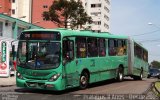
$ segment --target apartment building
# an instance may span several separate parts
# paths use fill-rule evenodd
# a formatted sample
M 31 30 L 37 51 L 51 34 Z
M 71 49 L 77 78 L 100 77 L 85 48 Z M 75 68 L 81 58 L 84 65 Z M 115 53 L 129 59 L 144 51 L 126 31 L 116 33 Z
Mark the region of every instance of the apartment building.
M 24 21 L 31 23 L 31 11 L 32 3 L 31 5 L 32 1 L 33 0 L 11 0 L 12 4 L 11 5 L 11 17 L 17 18 Z
M 110 16 L 110 0 L 82 0 L 83 4 L 84 7 L 88 15 L 92 17 L 93 21 L 93 24 L 91 24 L 92 30 L 98 32 L 109 32 L 110 26 L 109 28 L 110 24 L 110 18 L 109 20 Z
M 50 21 L 47 21 L 43 19 L 42 14 L 44 11 L 48 11 L 50 6 L 51 6 L 54 0 L 7 0 L 11 2 L 11 16 L 22 20 L 45 28 L 54 28 L 58 27 L 57 24 Z M 93 31 L 100 32 L 109 32 L 110 28 L 110 1 L 112 0 L 81 0 L 84 7 L 88 15 L 92 17 L 93 21 L 93 23 L 89 25 L 85 25 L 85 27 L 90 26 Z M 6 0 L 1 0 L 4 1 L 8 1 Z
M 31 22 L 36 25 L 46 28 L 57 28 L 58 27 L 56 23 L 50 21 L 46 21 L 42 16 L 42 14 L 44 11 L 48 11 L 50 6 L 51 6 L 54 0 L 32 0 L 32 13 Z
M 50 6 L 54 0 L 11 0 L 11 10 L 12 8 L 11 12 L 11 16 L 15 18 L 17 18 L 24 21 L 34 24 L 41 27 L 48 28 L 54 28 L 59 27 L 56 24 L 50 21 L 47 21 L 43 19 L 42 14 L 44 11 L 48 11 Z
M 7 15 L 9 15 L 10 17 L 11 13 L 11 0 L 0 0 L 0 13 Z

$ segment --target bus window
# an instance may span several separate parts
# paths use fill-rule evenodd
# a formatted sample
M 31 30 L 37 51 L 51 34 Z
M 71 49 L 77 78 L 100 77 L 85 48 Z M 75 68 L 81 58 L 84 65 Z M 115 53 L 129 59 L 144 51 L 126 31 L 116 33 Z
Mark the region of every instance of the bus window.
M 126 54 L 126 45 L 125 40 L 118 40 L 118 44 L 117 53 L 118 56 L 122 56 Z
M 100 57 L 105 56 L 106 56 L 106 52 L 105 39 L 99 39 L 99 55 Z
M 127 53 L 127 45 L 126 40 L 123 40 L 122 44 L 124 51 L 124 55 L 128 54 Z
M 89 38 L 87 39 L 88 49 L 88 57 L 97 57 L 98 56 L 98 52 L 97 39 L 95 38 Z
M 139 58 L 142 59 L 143 56 L 141 55 L 143 54 L 142 49 L 139 45 L 135 44 L 134 47 L 134 55 Z
M 116 54 L 116 40 L 111 39 L 111 41 L 110 39 L 108 44 L 109 48 L 108 46 L 109 49 L 109 56 L 115 56 Z
M 143 57 L 144 61 L 148 62 L 148 52 L 144 50 L 143 53 Z
M 86 43 L 86 38 L 82 37 L 77 37 L 79 38 L 76 38 L 77 52 L 77 58 L 85 58 L 87 53 L 87 48 L 86 50 L 87 46 Z

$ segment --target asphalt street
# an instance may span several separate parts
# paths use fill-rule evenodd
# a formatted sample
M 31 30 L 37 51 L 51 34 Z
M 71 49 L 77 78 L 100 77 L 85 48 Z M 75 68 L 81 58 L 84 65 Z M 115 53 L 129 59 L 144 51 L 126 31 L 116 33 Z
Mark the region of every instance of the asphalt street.
M 119 100 L 128 98 L 133 99 L 131 98 L 139 97 L 143 98 L 144 95 L 143 94 L 147 91 L 150 86 L 152 82 L 156 81 L 158 80 L 154 78 L 148 79 L 144 79 L 141 81 L 136 81 L 130 78 L 126 78 L 123 82 L 117 82 L 114 80 L 110 80 L 93 84 L 90 85 L 87 89 L 83 90 L 79 90 L 79 88 L 76 88 L 63 91 L 59 92 L 55 91 L 39 90 L 35 89 L 30 89 L 20 88 L 15 86 L 7 87 L 1 87 L 0 90 L 1 97 L 0 95 L 0 100 L 37 100 L 35 99 L 42 100 L 98 100 L 109 100 L 114 99 Z M 148 100 L 154 100 L 155 98 L 150 97 L 150 99 Z

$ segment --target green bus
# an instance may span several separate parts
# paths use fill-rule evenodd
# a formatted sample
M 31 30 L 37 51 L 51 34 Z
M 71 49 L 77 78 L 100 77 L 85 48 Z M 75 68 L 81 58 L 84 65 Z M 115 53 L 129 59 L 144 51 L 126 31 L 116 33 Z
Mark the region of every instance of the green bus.
M 137 80 L 142 80 L 143 77 L 147 77 L 148 67 L 148 54 L 147 50 L 138 43 L 131 39 L 127 36 L 120 36 L 111 34 L 106 32 L 102 33 L 98 33 L 90 31 L 85 31 L 65 29 L 60 28 L 58 29 L 38 29 L 26 30 L 22 32 L 19 38 L 18 48 L 17 55 L 17 64 L 16 83 L 18 87 L 32 88 L 39 89 L 53 90 L 58 91 L 68 89 L 68 88 L 79 87 L 84 90 L 89 84 L 101 81 L 115 78 L 119 81 L 123 81 L 124 76 L 130 76 Z

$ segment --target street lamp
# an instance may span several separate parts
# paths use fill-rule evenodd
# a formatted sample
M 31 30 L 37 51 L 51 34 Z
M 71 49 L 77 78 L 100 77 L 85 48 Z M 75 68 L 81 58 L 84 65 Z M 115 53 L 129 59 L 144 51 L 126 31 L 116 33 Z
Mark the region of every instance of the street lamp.
M 157 26 L 157 25 L 150 22 L 147 24 L 150 25 L 154 26 L 159 29 L 160 29 L 160 26 Z
M 149 22 L 148 25 L 153 25 L 153 23 Z

